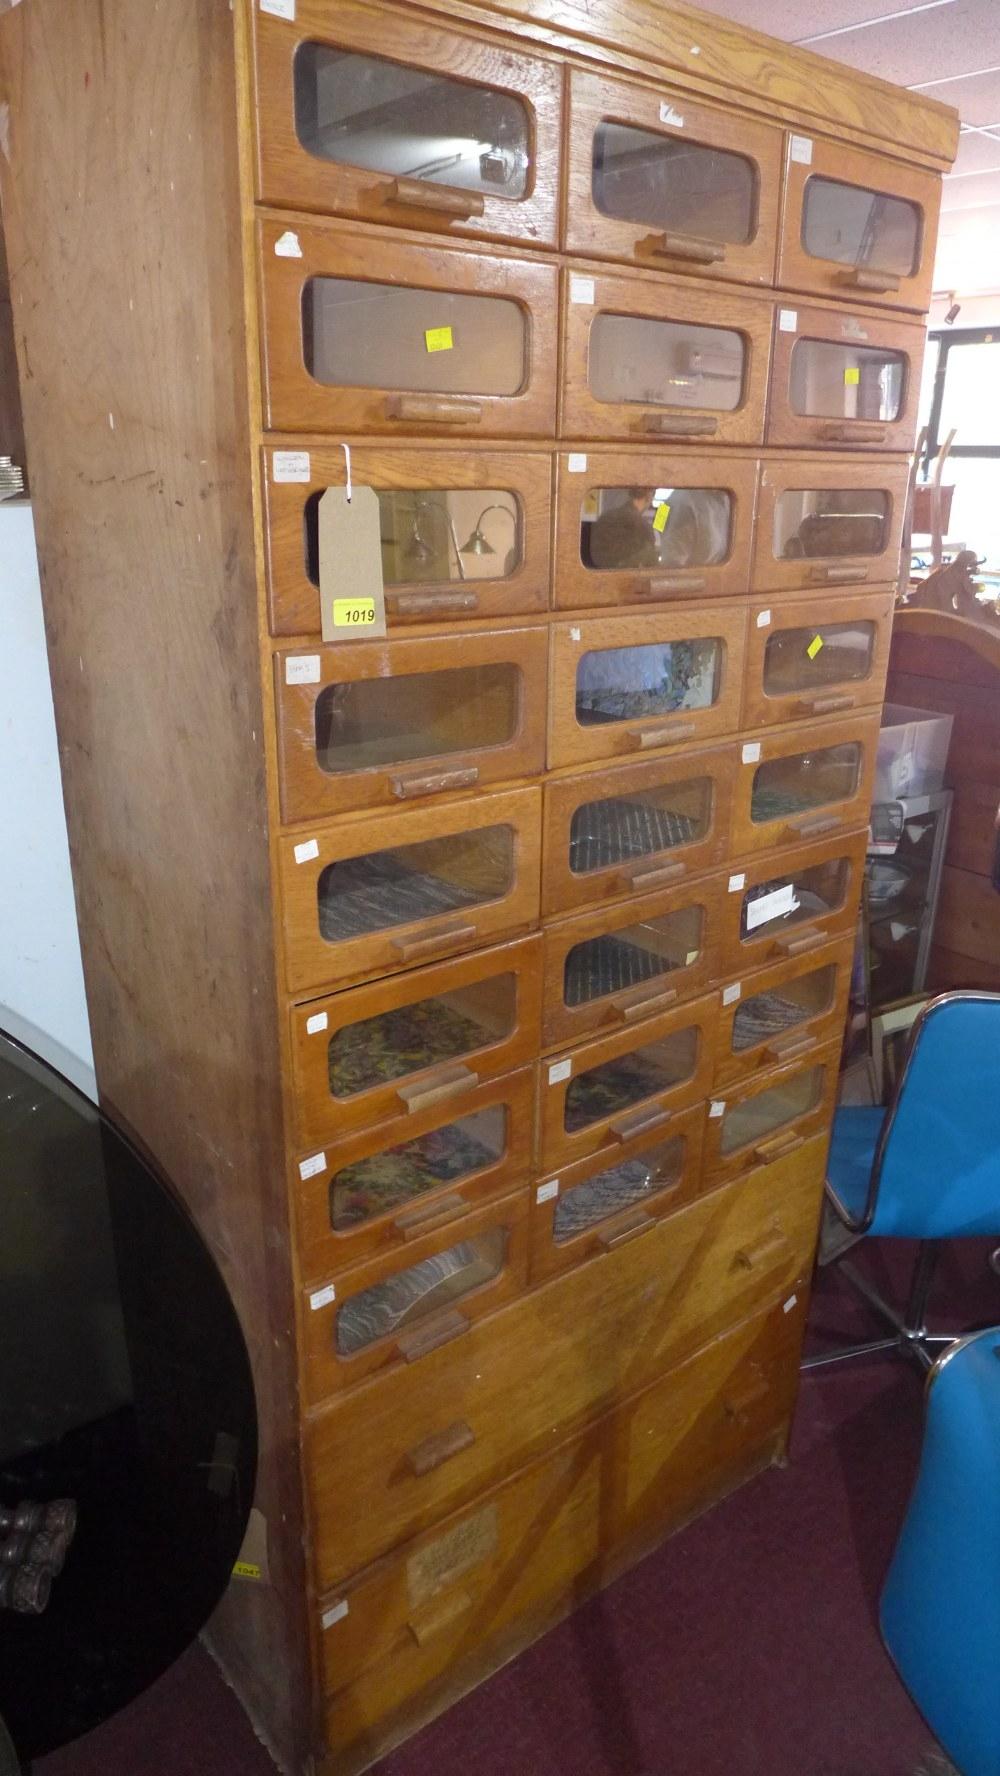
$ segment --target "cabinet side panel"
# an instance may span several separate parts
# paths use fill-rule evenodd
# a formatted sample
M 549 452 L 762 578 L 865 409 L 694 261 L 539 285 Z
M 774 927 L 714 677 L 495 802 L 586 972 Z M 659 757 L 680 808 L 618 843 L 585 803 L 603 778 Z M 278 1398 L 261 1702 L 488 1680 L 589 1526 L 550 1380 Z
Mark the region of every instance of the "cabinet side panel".
M 269 1525 L 270 1582 L 233 1587 L 212 1628 L 226 1670 L 286 1768 L 303 1769 L 311 1740 L 289 1235 L 283 1164 L 247 414 L 231 10 L 217 0 L 73 0 L 34 0 L 0 17 L 0 178 L 37 521 L 49 653 L 97 1072 L 104 1107 L 127 1124 L 181 1190 L 221 1262 L 241 1313 L 253 1356 L 261 1415 L 262 1463 L 257 1502 Z

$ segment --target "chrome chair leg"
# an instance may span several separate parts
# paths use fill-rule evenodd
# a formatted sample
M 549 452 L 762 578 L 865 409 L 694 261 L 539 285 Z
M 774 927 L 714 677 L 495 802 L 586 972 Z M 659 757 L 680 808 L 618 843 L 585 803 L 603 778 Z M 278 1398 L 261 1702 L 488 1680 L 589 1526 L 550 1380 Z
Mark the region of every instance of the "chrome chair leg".
M 929 1371 L 935 1359 L 930 1346 L 951 1344 L 960 1334 L 929 1333 L 926 1326 L 927 1304 L 940 1249 L 940 1241 L 920 1241 L 904 1309 L 901 1313 L 893 1307 L 855 1266 L 844 1259 L 834 1260 L 830 1267 L 840 1273 L 881 1322 L 890 1329 L 890 1336 L 846 1345 L 805 1358 L 800 1366 L 804 1372 L 855 1358 L 892 1351 L 909 1357 L 924 1372 Z

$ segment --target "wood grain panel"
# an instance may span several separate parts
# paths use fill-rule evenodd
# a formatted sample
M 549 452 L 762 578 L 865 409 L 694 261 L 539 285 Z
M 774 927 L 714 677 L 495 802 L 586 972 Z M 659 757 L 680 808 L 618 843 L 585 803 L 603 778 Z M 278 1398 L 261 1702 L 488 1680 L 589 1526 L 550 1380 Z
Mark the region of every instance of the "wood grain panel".
M 989 878 L 946 864 L 943 871 L 935 932 L 936 942 L 941 948 L 992 968 L 1000 964 L 1000 899 Z
M 766 1072 L 791 1055 L 817 1051 L 821 1045 L 843 1033 L 855 946 L 854 933 L 849 933 L 833 943 L 807 949 L 803 955 L 787 957 L 724 987 L 719 1018 L 713 1090 L 717 1097 Z M 739 1022 L 741 1008 L 749 1000 L 770 996 L 787 1006 L 796 1003 L 804 1014 L 796 1021 L 748 1042 Z M 821 994 L 809 984 L 830 973 L 830 992 Z
M 747 1177 L 758 1168 L 795 1154 L 813 1137 L 825 1144 L 829 1137 L 838 1084 L 842 1040 L 840 1033 L 822 1048 L 768 1071 L 750 1083 L 728 1091 L 725 1100 L 713 1100 L 706 1123 L 704 1177 L 707 1184 L 738 1176 Z
M 855 930 L 866 853 L 867 823 L 863 830 L 781 850 L 750 861 L 725 881 L 723 970 L 727 978 L 741 979 L 746 974 L 769 963 L 816 950 L 827 940 Z M 741 931 L 744 898 L 760 886 L 777 888 L 792 882 L 806 871 L 838 863 L 843 858 L 842 897 L 826 912 L 818 912 L 777 927 Z
M 794 308 L 783 304 L 776 310 L 769 405 L 765 439 L 767 445 L 910 451 L 915 441 L 926 335 L 925 325 L 872 311 L 803 303 Z M 811 342 L 842 347 L 875 348 L 902 355 L 899 413 L 889 420 L 805 414 L 797 409 L 791 398 L 793 355 L 807 353 Z M 863 403 L 863 385 L 859 380 L 858 407 Z
M 817 609 L 826 612 L 828 594 L 839 586 L 850 588 L 864 582 L 897 584 L 908 473 L 906 462 L 872 457 L 861 461 L 845 453 L 837 457 L 828 452 L 823 457 L 770 458 L 762 464 L 758 495 L 753 572 L 753 592 L 805 591 L 814 586 L 820 595 Z M 802 490 L 848 494 L 870 490 L 886 493 L 888 504 L 881 545 L 870 552 L 821 553 L 823 537 L 814 538 L 810 546 L 815 552 L 777 556 L 775 545 L 775 510 L 783 492 Z
M 817 598 L 781 602 L 772 609 L 768 603 L 752 602 L 747 631 L 747 661 L 742 708 L 742 726 L 749 728 L 815 717 L 838 710 L 883 705 L 894 609 L 894 593 L 888 589 L 861 596 L 842 594 L 823 611 Z M 833 625 L 873 626 L 867 672 L 860 678 L 832 674 L 823 655 L 826 634 Z M 797 673 L 801 682 L 791 691 L 781 692 L 775 687 L 781 683 L 783 652 L 787 660 L 787 671 Z M 814 684 L 810 684 L 810 647 L 816 647 L 817 665 Z M 766 676 L 773 665 L 772 689 Z M 792 637 L 788 632 L 802 630 L 802 637 Z
M 27 492 L 26 456 L 15 338 L 15 329 L 2 219 L 0 219 L 0 455 L 7 455 L 24 473 Z

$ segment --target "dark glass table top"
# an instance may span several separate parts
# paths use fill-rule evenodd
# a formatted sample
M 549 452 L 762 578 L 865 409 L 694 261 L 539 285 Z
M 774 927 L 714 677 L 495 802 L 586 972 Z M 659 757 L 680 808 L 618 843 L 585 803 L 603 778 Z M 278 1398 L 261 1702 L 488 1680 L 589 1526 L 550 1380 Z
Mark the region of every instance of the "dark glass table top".
M 79 1526 L 44 1613 L 32 1617 L 0 1607 L 0 1710 L 22 1759 L 35 1758 L 92 1728 L 148 1686 L 199 1632 L 224 1591 L 241 1546 L 256 1479 L 257 1429 L 252 1377 L 240 1325 L 213 1259 L 180 1200 L 85 1097 L 33 1055 L 0 1031 L 0 1512 L 25 1500 L 75 1499 Z

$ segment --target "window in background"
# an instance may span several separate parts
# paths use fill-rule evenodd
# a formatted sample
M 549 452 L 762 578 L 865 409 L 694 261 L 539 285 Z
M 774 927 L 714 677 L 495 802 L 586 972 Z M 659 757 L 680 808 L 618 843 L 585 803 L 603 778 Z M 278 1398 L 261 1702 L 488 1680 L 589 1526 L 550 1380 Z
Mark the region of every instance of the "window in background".
M 995 329 L 965 329 L 931 334 L 930 347 L 921 404 L 921 422 L 928 426 L 925 462 L 928 473 L 950 430 L 956 433 L 944 478 L 955 486 L 947 535 L 973 550 L 991 568 L 1000 568 L 1000 335 L 1000 326 Z

